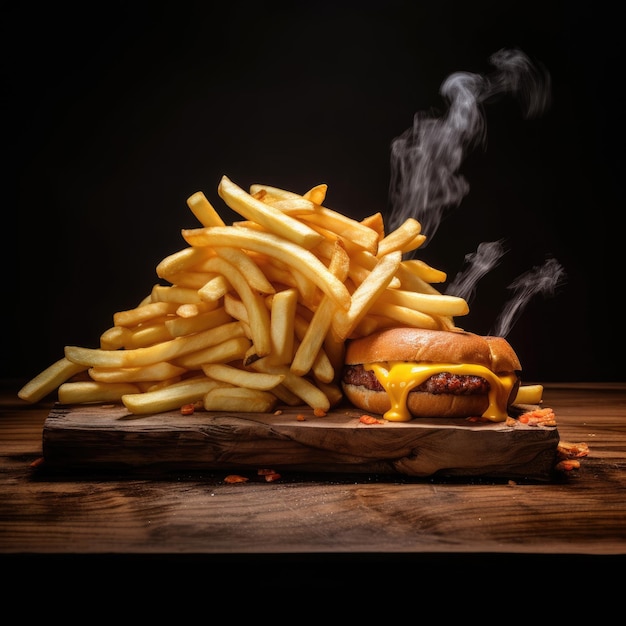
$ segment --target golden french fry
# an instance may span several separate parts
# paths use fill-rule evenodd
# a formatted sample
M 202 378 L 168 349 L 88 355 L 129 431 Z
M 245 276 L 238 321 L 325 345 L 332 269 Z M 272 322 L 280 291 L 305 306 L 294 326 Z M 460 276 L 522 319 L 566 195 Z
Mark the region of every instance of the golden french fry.
M 309 249 L 321 240 L 321 236 L 302 222 L 273 207 L 258 200 L 235 184 L 228 177 L 223 176 L 218 187 L 218 193 L 230 208 L 249 220 L 254 221 L 266 227 L 273 233 L 288 240 L 305 249 Z
M 172 285 L 179 287 L 183 287 L 195 290 L 199 289 L 207 283 L 213 276 L 205 272 L 199 271 L 181 270 L 168 275 L 167 280 L 172 283 Z
M 172 337 L 165 325 L 165 320 L 157 320 L 151 323 L 143 324 L 130 330 L 128 338 L 123 347 L 127 349 L 135 349 L 154 345 L 164 341 L 172 340 Z
M 295 353 L 291 366 L 291 371 L 296 374 L 302 376 L 310 370 L 329 330 L 333 319 L 337 311 L 337 304 L 327 294 L 322 300 L 314 313 L 310 323 Z M 340 281 L 345 281 L 350 265 L 350 260 L 342 245 L 337 242 L 333 256 L 330 262 L 329 269 Z
M 277 208 L 288 215 L 297 216 L 306 213 L 314 212 L 315 208 L 312 202 L 304 198 L 282 199 L 269 197 L 267 193 L 264 198 L 260 198 L 263 202 Z
M 89 368 L 89 376 L 95 381 L 107 383 L 130 383 L 142 381 L 158 381 L 167 380 L 184 374 L 187 370 L 167 362 L 162 362 L 142 367 L 110 369 L 104 368 Z
M 252 348 L 252 341 L 246 336 L 233 336 L 218 343 L 197 351 L 183 356 L 175 360 L 175 364 L 188 369 L 192 370 L 201 368 L 203 364 L 210 363 L 223 363 L 243 359 L 248 350 Z M 239 328 L 238 332 L 244 333 L 244 328 L 242 324 Z
M 211 269 L 223 275 L 239 296 L 246 308 L 248 315 L 248 321 L 256 351 L 259 356 L 267 356 L 271 351 L 270 324 L 270 316 L 263 299 L 259 293 L 253 290 L 243 274 L 236 266 L 220 257 L 215 257 L 211 262 Z
M 147 414 L 178 410 L 182 405 L 202 401 L 206 394 L 222 384 L 213 380 L 207 379 L 189 382 L 179 383 L 151 391 L 139 393 L 124 394 L 121 398 L 123 404 L 132 414 Z
M 436 317 L 415 309 L 385 302 L 379 300 L 372 303 L 368 313 L 387 318 L 394 321 L 395 325 L 399 325 L 430 329 L 439 329 L 441 325 Z
M 213 256 L 213 251 L 208 248 L 187 247 L 166 257 L 157 264 L 156 269 L 157 277 L 169 280 L 169 277 L 183 271 L 187 271 L 191 268 L 194 268 L 209 256 Z
M 300 272 L 336 301 L 340 307 L 347 309 L 350 305 L 351 297 L 344 284 L 331 274 L 322 261 L 308 250 L 301 247 L 274 234 L 242 228 L 222 227 L 195 229 L 182 229 L 182 236 L 190 245 L 201 246 L 212 246 L 227 245 L 252 250 L 284 262 Z
M 405 252 L 411 249 L 408 245 L 421 233 L 421 225 L 419 221 L 413 218 L 407 218 L 401 225 L 378 242 L 378 250 L 376 256 L 381 257 L 393 251 L 398 250 Z
M 306 192 L 303 196 L 308 199 L 312 202 L 318 205 L 322 205 L 324 203 L 327 193 L 328 185 L 324 183 L 317 185 Z
M 224 305 L 198 314 L 194 316 L 186 317 L 176 317 L 167 319 L 164 323 L 171 337 L 178 337 L 199 332 L 200 331 L 216 327 L 234 321 L 229 313 L 226 310 Z
M 190 303 L 199 303 L 202 301 L 197 292 L 197 289 L 166 285 L 157 285 L 159 284 L 153 286 L 151 293 L 151 298 L 153 302 L 163 302 L 183 304 Z
M 220 387 L 212 390 L 207 393 L 204 398 L 204 407 L 207 411 L 218 412 L 235 412 L 238 414 L 247 412 L 260 413 L 268 413 L 273 411 L 277 404 L 278 400 L 276 396 L 270 392 L 262 390 L 239 387 Z
M 330 401 L 323 391 L 309 380 L 307 378 L 299 376 L 290 371 L 289 367 L 285 365 L 274 365 L 268 362 L 267 358 L 262 358 L 252 362 L 251 367 L 257 371 L 278 374 L 283 374 L 285 377 L 281 384 L 298 397 L 312 408 L 327 411 L 330 407 Z
M 446 281 L 447 277 L 446 273 L 430 266 L 422 260 L 418 259 L 403 260 L 398 271 L 398 275 L 405 288 L 412 289 L 411 278 L 416 277 L 427 283 L 442 283 Z
M 284 380 L 284 375 L 248 371 L 227 364 L 213 363 L 202 364 L 202 371 L 210 378 L 215 380 L 250 389 L 265 390 L 271 390 Z
M 384 302 L 414 309 L 421 312 L 432 315 L 457 316 L 462 316 L 469 313 L 469 307 L 466 300 L 460 297 L 441 294 L 427 294 L 399 289 L 387 289 L 379 296 L 379 302 Z
M 316 384 L 329 400 L 330 408 L 332 408 L 340 404 L 343 398 L 343 392 L 341 388 L 337 383 L 331 382 L 327 382 L 321 381 L 316 379 Z
M 377 232 L 358 221 L 343 215 L 331 209 L 321 206 L 316 206 L 316 212 L 308 214 L 304 214 L 299 218 L 306 224 L 317 225 L 338 235 L 347 241 L 373 254 L 377 253 L 379 237 Z
M 217 302 L 227 294 L 231 287 L 227 279 L 221 275 L 215 275 L 204 285 L 198 290 L 198 294 L 204 302 Z
M 117 326 L 113 326 L 102 333 L 100 337 L 100 348 L 107 350 L 116 350 L 126 346 L 132 335 L 132 331 L 125 327 Z
M 87 366 L 73 362 L 64 357 L 49 366 L 24 385 L 18 392 L 17 396 L 26 401 L 33 403 L 38 402 L 59 387 L 59 385 L 66 381 L 73 376 L 86 370 Z
M 295 335 L 294 322 L 297 304 L 298 292 L 292 288 L 279 291 L 271 297 L 270 312 L 270 333 L 272 349 L 271 352 L 271 358 L 272 362 L 282 364 L 290 363 L 293 357 L 294 351 L 294 339 Z
M 518 390 L 514 402 L 516 404 L 539 404 L 542 402 L 543 390 L 543 385 L 537 384 L 529 384 L 525 385 L 521 385 Z
M 132 383 L 85 381 L 77 381 L 75 382 L 67 382 L 60 385 L 58 389 L 58 399 L 61 404 L 80 404 L 110 402 L 120 402 L 123 395 L 128 394 L 140 393 L 140 388 Z
M 224 222 L 220 216 L 205 196 L 203 192 L 199 191 L 190 196 L 187 200 L 187 204 L 193 213 L 203 226 L 207 227 L 214 226 L 225 226 Z
M 250 187 L 250 194 L 256 196 L 262 194 L 262 199 L 295 201 L 302 199 L 304 196 L 294 192 L 273 186 L 258 184 L 252 184 Z M 309 198 L 309 204 L 311 201 Z
M 116 312 L 113 316 L 113 322 L 115 326 L 132 327 L 150 320 L 170 314 L 174 315 L 178 306 L 176 302 L 152 302 L 138 306 L 133 309 Z
M 385 235 L 385 230 L 384 221 L 382 213 L 378 212 L 362 219 L 361 223 L 371 229 L 377 232 L 380 241 Z
M 267 294 L 271 294 L 275 293 L 275 288 L 249 254 L 238 248 L 224 246 L 220 246 L 215 248 L 218 255 L 237 268 L 244 277 L 252 289 Z
M 333 322 L 333 330 L 336 336 L 341 339 L 347 339 L 356 326 L 388 286 L 401 262 L 402 255 L 400 251 L 394 251 L 381 258 L 369 275 L 356 289 L 352 295 L 350 308 L 346 311 L 338 310 Z
M 170 361 L 191 353 L 216 344 L 241 331 L 239 322 L 230 323 L 183 337 L 178 337 L 161 343 L 146 347 L 127 350 L 107 350 L 70 346 L 65 346 L 65 358 L 76 364 L 91 367 L 104 367 L 108 368 L 145 366 L 162 361 Z

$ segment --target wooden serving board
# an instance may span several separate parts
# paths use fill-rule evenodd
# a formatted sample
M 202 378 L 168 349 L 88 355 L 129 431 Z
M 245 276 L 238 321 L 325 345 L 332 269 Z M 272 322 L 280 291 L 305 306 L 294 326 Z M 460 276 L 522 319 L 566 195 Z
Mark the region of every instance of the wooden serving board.
M 46 419 L 43 430 L 43 453 L 47 468 L 69 470 L 139 470 L 159 473 L 176 471 L 213 470 L 235 471 L 268 468 L 278 471 L 397 474 L 420 477 L 439 476 L 477 476 L 548 481 L 553 475 L 559 438 L 557 427 L 532 427 L 517 422 L 512 426 L 505 423 L 471 422 L 464 419 L 415 419 L 409 422 L 386 422 L 369 425 L 360 422 L 361 412 L 351 407 L 335 409 L 323 417 L 317 417 L 306 407 L 284 407 L 281 414 L 233 414 L 198 411 L 188 417 L 176 412 L 139 416 L 131 415 L 122 405 L 64 405 L 56 404 Z M 305 416 L 304 422 L 297 419 L 298 414 Z

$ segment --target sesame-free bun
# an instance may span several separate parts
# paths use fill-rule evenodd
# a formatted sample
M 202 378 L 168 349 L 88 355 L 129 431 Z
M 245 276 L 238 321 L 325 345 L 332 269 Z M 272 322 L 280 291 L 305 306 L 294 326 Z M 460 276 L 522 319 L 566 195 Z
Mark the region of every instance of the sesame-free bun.
M 464 331 L 433 330 L 410 327 L 398 327 L 381 330 L 368 336 L 348 341 L 346 348 L 345 365 L 354 365 L 394 361 L 448 363 L 453 364 L 476 364 L 487 368 L 498 375 L 515 374 L 517 381 L 510 393 L 507 406 L 512 403 L 519 387 L 520 362 L 511 345 L 502 337 L 483 336 Z M 489 406 L 488 393 L 478 393 L 467 395 L 455 395 L 448 393 L 432 393 L 414 390 L 408 394 L 407 408 L 414 417 L 465 417 L 482 415 Z M 342 382 L 343 393 L 353 405 L 368 412 L 383 414 L 390 409 L 391 404 L 387 392 L 373 390 L 361 385 Z

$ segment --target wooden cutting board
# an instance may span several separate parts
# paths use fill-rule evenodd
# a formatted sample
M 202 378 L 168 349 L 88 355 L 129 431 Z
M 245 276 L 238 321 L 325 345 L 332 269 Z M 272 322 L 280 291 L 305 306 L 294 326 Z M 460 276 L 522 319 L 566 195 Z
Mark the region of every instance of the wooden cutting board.
M 351 407 L 335 409 L 323 417 L 316 417 L 308 407 L 284 407 L 281 414 L 238 414 L 197 412 L 188 417 L 174 412 L 141 416 L 130 415 L 122 405 L 64 405 L 56 404 L 46 419 L 43 430 L 43 452 L 47 467 L 64 470 L 140 470 L 158 473 L 197 470 L 222 470 L 230 472 L 266 468 L 278 471 L 397 474 L 420 477 L 438 476 L 493 477 L 547 481 L 553 477 L 559 435 L 556 427 L 539 427 L 516 423 L 470 422 L 464 419 L 415 419 L 409 422 L 386 422 L 368 425 L 360 422 L 361 412 Z M 304 422 L 297 419 L 299 414 L 305 417 Z

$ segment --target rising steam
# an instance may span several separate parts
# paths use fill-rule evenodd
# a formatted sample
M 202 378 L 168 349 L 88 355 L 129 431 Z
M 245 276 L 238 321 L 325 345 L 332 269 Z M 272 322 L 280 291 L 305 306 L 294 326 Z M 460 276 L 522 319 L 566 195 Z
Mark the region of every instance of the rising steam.
M 495 328 L 489 334 L 506 337 L 530 300 L 535 294 L 553 295 L 556 287 L 564 282 L 566 275 L 561 265 L 554 259 L 549 259 L 541 266 L 537 266 L 516 278 L 507 288 L 514 290 L 514 295 L 505 305 L 496 322 Z
M 391 229 L 395 229 L 409 217 L 417 219 L 422 224 L 422 231 L 427 237 L 422 248 L 434 237 L 446 209 L 458 206 L 470 187 L 458 170 L 470 149 L 484 144 L 486 137 L 485 122 L 482 109 L 483 104 L 508 94 L 518 97 L 524 118 L 531 118 L 541 114 L 550 104 L 550 76 L 543 68 L 533 64 L 520 50 L 501 50 L 490 57 L 490 62 L 496 69 L 492 74 L 485 76 L 464 72 L 454 73 L 445 80 L 439 91 L 450 106 L 442 117 L 432 117 L 420 112 L 414 116 L 413 125 L 391 143 L 390 215 L 388 221 Z
M 483 242 L 478 245 L 476 252 L 468 253 L 465 257 L 465 261 L 467 265 L 464 270 L 459 272 L 448 286 L 445 293 L 463 298 L 469 303 L 473 298 L 478 281 L 498 264 L 501 257 L 506 253 L 503 244 L 503 240 L 489 242 Z

